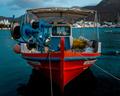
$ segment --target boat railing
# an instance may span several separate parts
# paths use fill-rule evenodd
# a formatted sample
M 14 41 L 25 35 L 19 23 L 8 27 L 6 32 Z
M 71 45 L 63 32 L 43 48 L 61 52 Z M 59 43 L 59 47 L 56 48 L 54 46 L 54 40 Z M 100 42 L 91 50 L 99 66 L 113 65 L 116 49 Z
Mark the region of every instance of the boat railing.
M 78 45 L 77 42 L 76 43 L 72 45 L 73 47 L 72 47 L 72 50 L 77 51 L 77 52 L 90 52 L 91 53 L 91 52 L 98 52 L 98 53 L 101 53 L 101 43 L 100 42 L 95 43 L 94 47 L 93 44 L 91 42 L 88 43 L 93 47 L 88 46 L 81 49 L 79 47 L 80 47 L 80 45 L 83 46 L 84 44 L 79 44 L 79 46 Z M 21 53 L 41 53 L 40 51 L 39 52 L 37 48 L 32 48 L 31 50 L 30 49 L 29 50 L 26 43 L 21 43 L 20 47 L 21 46 Z M 42 52 L 42 53 L 47 53 L 49 49 L 48 49 L 48 47 L 45 47 L 45 52 Z M 81 43 L 84 43 L 84 42 L 81 42 Z M 77 44 L 76 46 L 75 44 Z M 85 45 L 86 46 L 86 44 Z M 78 40 L 77 40 L 78 41 Z M 79 43 L 79 42 L 78 42 Z M 91 43 L 91 44 L 90 43 Z M 92 44 L 92 45 L 91 44 Z M 75 48 L 74 48 L 75 47 Z

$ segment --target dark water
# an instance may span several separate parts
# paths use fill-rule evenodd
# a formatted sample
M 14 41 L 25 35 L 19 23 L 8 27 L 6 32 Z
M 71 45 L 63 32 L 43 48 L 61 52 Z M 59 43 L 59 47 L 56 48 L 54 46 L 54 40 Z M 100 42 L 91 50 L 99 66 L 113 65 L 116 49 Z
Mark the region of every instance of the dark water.
M 11 39 L 10 34 L 8 31 L 0 31 L 0 96 L 16 96 L 17 92 L 16 90 L 20 85 L 20 84 L 24 82 L 25 83 L 26 81 L 26 84 L 29 78 L 30 73 L 31 75 L 31 69 L 21 57 L 20 59 L 20 56 L 15 54 L 12 49 L 12 46 L 16 43 Z
M 42 73 L 32 69 L 20 56 L 15 54 L 12 49 L 12 48 L 15 43 L 10 37 L 10 33 L 7 31 L 0 31 L 0 54 L 1 52 L 0 59 L 0 96 L 50 96 L 50 84 L 48 80 L 46 79 Z M 68 84 L 65 88 L 65 96 L 88 96 L 86 95 L 93 96 L 120 96 L 120 81 L 105 73 L 95 66 L 92 66 L 92 67 L 84 72 Z M 96 63 L 96 65 L 98 65 L 105 70 L 106 70 L 115 76 L 119 78 L 120 78 L 120 56 L 118 55 L 111 56 L 107 55 L 108 56 L 101 56 Z M 60 96 L 60 92 L 58 87 L 54 84 L 53 85 L 53 92 L 54 96 Z

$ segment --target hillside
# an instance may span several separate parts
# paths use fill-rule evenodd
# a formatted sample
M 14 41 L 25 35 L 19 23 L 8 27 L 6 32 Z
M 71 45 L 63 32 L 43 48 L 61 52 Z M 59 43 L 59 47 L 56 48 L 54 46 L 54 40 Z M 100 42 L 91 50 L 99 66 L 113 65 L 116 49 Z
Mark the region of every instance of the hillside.
M 118 18 L 118 14 L 120 14 L 120 6 L 119 8 L 120 4 L 120 0 L 102 0 L 98 5 L 94 6 L 90 6 L 84 7 L 84 8 L 97 10 L 101 21 L 110 21 L 117 22 Z

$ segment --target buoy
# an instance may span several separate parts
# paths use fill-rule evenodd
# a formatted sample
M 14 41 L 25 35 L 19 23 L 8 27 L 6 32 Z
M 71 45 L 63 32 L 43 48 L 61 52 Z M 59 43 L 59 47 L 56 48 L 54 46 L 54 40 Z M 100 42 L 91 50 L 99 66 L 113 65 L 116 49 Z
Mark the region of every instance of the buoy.
M 20 45 L 16 44 L 13 48 L 14 52 L 18 54 L 22 53 L 21 52 L 21 50 Z

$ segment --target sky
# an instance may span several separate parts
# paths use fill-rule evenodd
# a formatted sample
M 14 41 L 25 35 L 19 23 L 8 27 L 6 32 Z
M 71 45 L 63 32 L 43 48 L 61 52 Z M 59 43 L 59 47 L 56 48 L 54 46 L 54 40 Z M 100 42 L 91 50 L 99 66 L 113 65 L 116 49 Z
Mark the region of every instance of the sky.
M 25 12 L 25 10 L 33 8 L 48 7 L 66 7 L 79 6 L 81 7 L 91 5 L 96 5 L 101 1 L 103 0 L 0 0 L 0 16 L 12 17 L 14 14 L 17 18 L 18 17 L 24 14 Z

